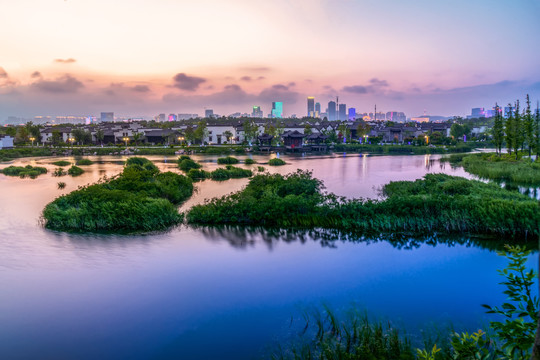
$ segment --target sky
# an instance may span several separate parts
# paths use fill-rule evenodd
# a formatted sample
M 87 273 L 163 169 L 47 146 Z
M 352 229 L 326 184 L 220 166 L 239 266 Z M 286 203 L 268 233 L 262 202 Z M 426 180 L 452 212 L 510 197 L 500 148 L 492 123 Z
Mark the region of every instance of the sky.
M 261 106 L 265 114 L 270 112 L 272 101 L 283 101 L 285 115 L 306 116 L 306 98 L 313 95 L 324 111 L 329 101 L 335 98 L 360 112 L 373 111 L 374 105 L 381 111 L 404 111 L 408 117 L 424 114 L 449 116 L 470 114 L 471 108 L 508 104 L 529 94 L 535 105 L 540 98 L 540 0 L 332 0 L 151 0 L 0 0 L 0 121 L 12 116 L 98 115 L 103 111 L 113 111 L 118 116 L 153 116 L 159 113 L 203 113 L 206 107 L 221 115 L 251 111 L 253 105 Z

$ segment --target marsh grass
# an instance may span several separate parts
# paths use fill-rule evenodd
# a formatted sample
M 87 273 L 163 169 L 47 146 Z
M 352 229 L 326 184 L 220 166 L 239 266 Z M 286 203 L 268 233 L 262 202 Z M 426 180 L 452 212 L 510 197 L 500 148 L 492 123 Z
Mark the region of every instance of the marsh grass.
M 71 162 L 63 160 L 59 160 L 61 161 L 57 161 L 52 163 L 53 165 L 61 167 L 71 165 Z
M 243 190 L 234 194 L 214 199 L 202 205 L 195 205 L 187 214 L 188 222 L 198 224 L 226 224 L 288 228 L 325 228 L 364 233 L 428 233 L 438 232 L 483 235 L 507 235 L 533 238 L 539 234 L 540 224 L 540 210 L 538 202 L 517 192 L 503 189 L 497 185 L 441 174 L 428 174 L 422 180 L 392 182 L 384 186 L 382 193 L 386 197 L 382 200 L 348 199 L 324 192 L 324 187 L 321 181 L 312 177 L 310 172 L 298 170 L 294 173 L 283 176 L 279 174 L 264 174 L 254 176 Z
M 178 160 L 178 165 L 181 170 L 187 173 L 192 169 L 199 169 L 203 166 L 202 165 L 196 162 L 186 155 L 182 155 Z
M 32 167 L 30 164 L 24 167 L 12 166 L 2 169 L 0 169 L 0 173 L 2 173 L 7 176 L 17 176 L 21 178 L 29 178 L 34 179 L 43 174 L 47 173 L 47 169 L 43 167 Z
M 77 166 L 73 165 L 68 169 L 67 173 L 72 176 L 78 176 L 84 173 L 84 170 L 81 168 Z
M 151 161 L 143 158 L 130 158 L 121 174 L 111 178 L 102 180 L 98 183 L 79 188 L 71 193 L 59 197 L 45 207 L 43 214 L 43 220 L 46 227 L 50 229 L 73 232 L 104 232 L 125 233 L 159 231 L 179 223 L 184 217 L 177 211 L 176 206 L 191 196 L 193 192 L 193 185 L 191 180 L 184 176 L 170 172 L 161 173 Z
M 285 165 L 286 163 L 285 161 L 279 158 L 274 158 L 269 160 L 268 165 L 273 166 L 278 166 Z
M 217 159 L 217 163 L 222 165 L 231 164 L 238 164 L 239 162 L 239 160 L 237 158 L 229 156 L 225 157 L 222 157 Z
M 256 164 L 256 161 L 255 160 L 251 158 L 247 158 L 246 160 L 245 158 L 245 164 L 248 165 Z
M 81 159 L 76 162 L 76 165 L 82 166 L 91 165 L 95 163 L 92 160 L 88 159 Z

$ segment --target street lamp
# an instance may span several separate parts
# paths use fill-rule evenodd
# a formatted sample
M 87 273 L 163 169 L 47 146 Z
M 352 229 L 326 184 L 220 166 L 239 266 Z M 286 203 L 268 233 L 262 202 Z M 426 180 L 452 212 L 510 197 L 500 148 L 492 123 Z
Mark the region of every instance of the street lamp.
M 29 140 L 31 140 L 32 144 L 32 148 L 34 144 L 34 140 L 37 138 L 33 137 L 30 137 Z
M 179 136 L 178 139 L 180 141 L 180 145 L 182 145 L 183 140 L 184 142 L 184 137 L 183 136 Z
M 75 139 L 73 137 L 69 137 L 68 140 L 68 142 L 70 142 L 72 147 L 73 147 Z
M 125 141 L 126 149 L 127 149 L 129 138 L 130 137 L 123 137 L 123 141 Z

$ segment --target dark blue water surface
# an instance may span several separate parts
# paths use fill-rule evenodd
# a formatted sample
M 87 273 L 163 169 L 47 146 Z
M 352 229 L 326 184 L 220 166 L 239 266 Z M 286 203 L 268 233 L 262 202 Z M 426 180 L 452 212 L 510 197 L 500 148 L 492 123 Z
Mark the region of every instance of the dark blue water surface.
M 304 313 L 327 303 L 339 315 L 354 307 L 368 312 L 370 316 L 388 320 L 409 333 L 414 341 L 422 342 L 421 329 L 444 329 L 449 326 L 469 331 L 484 328 L 492 317 L 484 313 L 481 304 L 500 304 L 505 298 L 496 269 L 504 268 L 506 260 L 493 251 L 470 243 L 406 240 L 398 245 L 373 239 L 327 240 L 320 234 L 286 233 L 276 234 L 254 229 L 199 229 L 183 226 L 165 233 L 141 236 L 73 235 L 44 230 L 38 223 L 43 206 L 59 195 L 108 175 L 121 171 L 121 165 L 112 162 L 113 158 L 103 157 L 78 178 L 62 177 L 67 189 L 57 190 L 58 179 L 46 174 L 35 180 L 0 177 L 0 358 L 11 359 L 174 359 L 246 359 L 266 357 L 276 344 L 285 343 L 303 328 Z M 429 172 L 443 172 L 465 176 L 462 170 L 440 167 L 434 156 L 356 157 L 285 158 L 289 165 L 269 171 L 285 173 L 300 168 L 313 170 L 314 175 L 324 180 L 328 190 L 350 197 L 377 197 L 379 187 L 390 180 L 414 180 Z M 218 183 L 209 181 L 198 184 L 199 191 L 182 209 L 208 198 L 240 189 L 246 183 L 245 179 Z M 174 170 L 174 158 L 151 157 L 163 169 Z M 44 164 L 52 170 L 51 159 L 24 159 L 16 164 Z M 216 168 L 215 157 L 199 157 L 208 169 Z M 533 256 L 527 265 L 537 267 Z M 260 156 L 255 159 L 262 163 L 269 158 Z

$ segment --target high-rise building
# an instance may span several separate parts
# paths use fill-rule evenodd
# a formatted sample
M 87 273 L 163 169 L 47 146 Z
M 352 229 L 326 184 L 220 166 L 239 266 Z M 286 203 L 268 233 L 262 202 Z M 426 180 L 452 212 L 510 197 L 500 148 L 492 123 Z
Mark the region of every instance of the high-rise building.
M 321 106 L 319 102 L 316 102 L 315 105 L 315 112 L 319 114 L 321 114 Z
M 349 108 L 348 111 L 348 120 L 353 121 L 356 119 L 356 109 L 354 108 Z
M 272 106 L 271 117 L 274 118 L 282 118 L 283 116 L 283 102 L 272 102 Z
M 157 116 L 157 121 L 160 122 L 164 122 L 166 121 L 166 117 L 165 113 L 162 113 Z
M 328 104 L 328 111 L 327 109 L 328 116 L 328 120 L 331 121 L 335 121 L 336 119 L 336 102 L 332 101 L 331 100 Z
M 114 112 L 101 112 L 101 114 L 100 118 L 101 122 L 113 122 L 114 120 Z
M 169 114 L 168 119 L 168 121 L 177 121 L 177 115 L 175 114 Z
M 263 118 L 263 111 L 262 111 L 260 106 L 253 106 L 252 117 L 259 118 Z
M 483 108 L 473 108 L 471 112 L 471 117 L 474 118 L 484 118 L 485 116 L 485 109 Z
M 213 114 L 213 109 L 205 109 L 205 118 L 208 118 L 213 117 L 214 113 Z
M 307 116 L 310 117 L 314 117 L 315 110 L 314 97 L 308 97 L 307 100 Z
M 504 107 L 504 117 L 507 118 L 509 117 L 512 112 L 512 116 L 515 110 L 515 108 L 511 106 L 509 107 Z
M 340 120 L 342 121 L 347 119 L 346 104 L 339 104 L 338 120 Z

